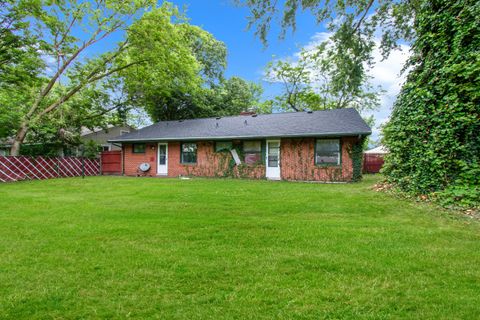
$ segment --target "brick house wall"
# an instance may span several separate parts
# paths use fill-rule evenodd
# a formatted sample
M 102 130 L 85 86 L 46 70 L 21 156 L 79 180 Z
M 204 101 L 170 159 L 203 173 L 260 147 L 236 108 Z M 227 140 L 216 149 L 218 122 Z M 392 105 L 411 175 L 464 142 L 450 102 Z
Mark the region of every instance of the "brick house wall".
M 124 174 L 129 176 L 144 175 L 138 170 L 138 166 L 142 163 L 149 163 L 151 167 L 150 171 L 145 175 L 150 176 L 156 176 L 157 170 L 157 143 L 147 143 L 146 146 L 145 153 L 132 153 L 132 144 L 124 144 L 122 148 L 123 154 L 123 158 Z
M 232 166 L 231 161 L 232 157 L 229 152 L 215 152 L 215 142 L 209 141 L 197 142 L 197 164 L 184 164 L 180 163 L 181 149 L 181 142 L 168 142 L 168 176 L 176 177 L 181 176 L 188 176 L 221 177 L 230 176 L 257 179 L 265 178 L 265 165 L 250 165 Z
M 322 181 L 326 182 L 339 181 L 351 181 L 353 176 L 353 165 L 349 150 L 358 139 L 354 137 L 345 137 L 341 139 L 341 166 L 320 166 L 315 164 L 314 153 L 316 138 L 281 139 L 281 177 L 285 180 L 314 181 Z
M 352 160 L 349 153 L 351 146 L 359 140 L 354 137 L 343 137 L 341 141 L 341 165 L 326 167 L 315 165 L 314 158 L 315 138 L 281 139 L 280 161 L 281 179 L 286 180 L 313 181 L 351 181 L 353 174 Z M 233 166 L 231 153 L 225 152 L 215 152 L 215 142 L 209 141 L 198 141 L 197 146 L 197 164 L 180 164 L 180 142 L 168 142 L 168 177 L 189 176 L 220 177 L 232 176 L 239 178 L 264 179 L 266 171 L 265 164 L 250 165 L 244 164 Z M 145 175 L 150 176 L 157 176 L 157 143 L 147 143 L 145 154 L 138 154 L 132 153 L 132 144 L 125 144 L 123 148 L 124 166 L 125 175 L 134 176 L 139 174 L 138 169 L 139 164 L 145 162 L 150 163 L 152 169 Z

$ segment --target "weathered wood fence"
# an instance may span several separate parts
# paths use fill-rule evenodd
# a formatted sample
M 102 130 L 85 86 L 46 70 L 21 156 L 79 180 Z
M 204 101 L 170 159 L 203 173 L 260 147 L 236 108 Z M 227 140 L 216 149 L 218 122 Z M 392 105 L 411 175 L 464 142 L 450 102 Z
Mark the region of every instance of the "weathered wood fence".
M 122 173 L 122 151 L 118 150 L 119 151 L 106 151 L 102 152 L 100 157 L 101 161 L 102 170 L 102 174 L 107 175 L 121 175 Z
M 22 180 L 45 179 L 82 176 L 93 176 L 101 174 L 101 164 L 99 159 L 92 159 L 72 157 L 37 157 L 15 156 L 0 156 L 0 182 L 12 182 Z

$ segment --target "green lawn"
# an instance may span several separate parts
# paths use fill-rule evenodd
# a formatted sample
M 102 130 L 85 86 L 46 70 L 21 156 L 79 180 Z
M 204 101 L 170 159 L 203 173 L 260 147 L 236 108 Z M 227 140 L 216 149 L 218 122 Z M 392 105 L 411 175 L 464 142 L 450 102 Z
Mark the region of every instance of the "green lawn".
M 369 177 L 359 184 L 322 184 L 233 180 L 195 179 L 191 180 L 107 177 L 92 177 L 0 184 L 0 318 L 24 319 L 79 318 L 243 319 L 320 319 L 324 318 L 385 319 L 397 318 L 434 319 L 480 319 L 480 223 L 421 205 L 400 200 L 369 190 L 377 178 Z

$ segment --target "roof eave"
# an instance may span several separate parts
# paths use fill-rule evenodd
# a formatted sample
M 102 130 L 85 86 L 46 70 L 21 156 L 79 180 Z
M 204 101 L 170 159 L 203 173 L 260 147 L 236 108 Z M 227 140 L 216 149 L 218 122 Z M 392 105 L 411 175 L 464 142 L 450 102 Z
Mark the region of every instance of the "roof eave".
M 282 138 L 290 138 L 313 137 L 324 137 L 347 136 L 367 136 L 371 134 L 371 131 L 364 131 L 360 132 L 342 132 L 322 133 L 300 134 L 281 135 L 269 136 L 236 136 L 206 137 L 186 137 L 154 138 L 143 138 L 121 139 L 112 139 L 107 142 L 118 142 L 122 143 L 131 142 L 146 142 L 169 141 L 185 141 L 216 140 L 246 139 L 259 139 Z

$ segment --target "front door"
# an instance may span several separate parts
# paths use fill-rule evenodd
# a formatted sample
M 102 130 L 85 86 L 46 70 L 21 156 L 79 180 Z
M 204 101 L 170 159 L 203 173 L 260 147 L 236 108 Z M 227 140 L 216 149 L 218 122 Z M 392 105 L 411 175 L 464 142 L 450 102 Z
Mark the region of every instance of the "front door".
M 157 174 L 160 175 L 168 175 L 168 144 L 166 143 L 159 143 L 158 146 L 158 157 Z
M 266 178 L 274 180 L 280 180 L 280 140 L 267 140 L 266 147 Z

